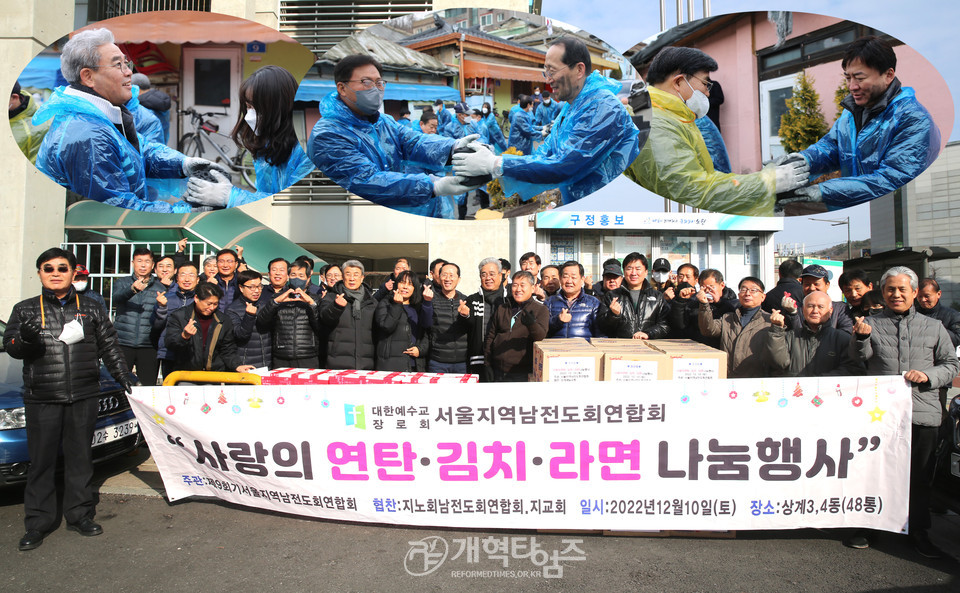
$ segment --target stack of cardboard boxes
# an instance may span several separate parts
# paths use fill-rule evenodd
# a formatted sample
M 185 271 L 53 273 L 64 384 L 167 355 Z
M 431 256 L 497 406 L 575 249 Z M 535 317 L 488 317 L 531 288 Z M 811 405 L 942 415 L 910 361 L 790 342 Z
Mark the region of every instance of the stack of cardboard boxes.
M 725 352 L 707 346 L 692 340 L 641 340 L 606 338 L 594 338 L 589 341 L 581 338 L 543 340 L 534 345 L 534 364 L 532 380 L 539 382 L 604 381 L 705 380 L 726 378 L 727 356 Z

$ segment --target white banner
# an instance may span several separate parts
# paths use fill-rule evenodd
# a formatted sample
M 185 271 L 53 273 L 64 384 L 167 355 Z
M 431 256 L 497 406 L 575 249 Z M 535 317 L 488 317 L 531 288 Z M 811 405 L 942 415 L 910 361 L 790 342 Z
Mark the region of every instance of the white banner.
M 353 521 L 470 528 L 664 530 L 719 530 L 858 527 L 900 532 L 907 520 L 912 398 L 910 389 L 900 376 L 831 378 L 552 384 L 483 384 L 139 387 L 130 398 L 171 501 L 193 496 L 213 496 L 236 503 L 282 512 Z

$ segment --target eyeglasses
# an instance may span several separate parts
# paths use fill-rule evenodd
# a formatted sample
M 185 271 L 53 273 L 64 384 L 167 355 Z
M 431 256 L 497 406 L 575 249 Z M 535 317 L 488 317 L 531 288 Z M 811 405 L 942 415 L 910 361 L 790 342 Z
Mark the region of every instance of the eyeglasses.
M 569 69 L 577 64 L 571 65 L 566 65 L 562 68 L 558 69 L 544 68 L 542 74 L 545 79 L 551 79 L 555 77 L 558 73 L 566 69 Z
M 55 268 L 53 265 L 45 265 L 40 269 L 47 274 L 51 274 L 55 271 L 63 274 L 67 273 L 70 269 L 70 267 L 66 265 L 60 265 Z
M 745 288 L 745 287 L 739 289 L 739 295 L 754 294 L 761 293 L 762 291 L 761 289 L 757 288 Z
M 701 82 L 705 87 L 708 94 L 711 90 L 715 83 L 708 79 L 703 79 L 693 75 L 690 75 L 691 78 L 694 78 Z
M 241 285 L 241 287 L 254 292 L 263 290 L 262 289 L 262 283 L 258 283 L 254 285 L 247 285 L 249 284 Z
M 376 87 L 379 90 L 384 90 L 386 83 L 383 79 L 379 79 L 375 80 L 367 78 L 363 78 L 358 80 L 349 80 L 345 82 L 357 82 L 361 83 L 365 90 L 370 90 Z
M 128 71 L 132 72 L 134 67 L 134 63 L 128 56 L 124 56 L 115 60 L 108 65 L 104 65 L 88 66 L 92 69 L 107 68 L 115 68 L 123 72 L 124 68 Z

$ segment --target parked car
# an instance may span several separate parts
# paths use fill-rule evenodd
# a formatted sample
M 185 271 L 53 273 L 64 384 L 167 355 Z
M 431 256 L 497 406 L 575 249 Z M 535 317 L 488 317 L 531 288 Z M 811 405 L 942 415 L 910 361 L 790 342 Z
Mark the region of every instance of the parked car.
M 0 487 L 26 482 L 29 467 L 23 397 L 22 362 L 7 355 L 0 343 Z M 98 419 L 92 442 L 94 464 L 134 451 L 143 442 L 139 426 L 122 387 L 115 381 L 101 365 Z M 0 319 L 0 335 L 6 329 L 6 322 Z

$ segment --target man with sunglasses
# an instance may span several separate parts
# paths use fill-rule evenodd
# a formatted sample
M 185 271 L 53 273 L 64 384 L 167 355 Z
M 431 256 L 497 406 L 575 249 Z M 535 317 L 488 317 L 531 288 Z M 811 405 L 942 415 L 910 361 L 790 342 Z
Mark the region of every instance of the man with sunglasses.
M 669 46 L 662 49 L 652 61 L 646 75 L 653 112 L 650 134 L 639 155 L 623 174 L 645 188 L 667 198 L 691 206 L 728 214 L 773 216 L 776 194 L 796 189 L 807 182 L 808 169 L 802 159 L 796 159 L 778 166 L 769 166 L 756 173 L 746 174 L 723 173 L 716 170 L 702 134 L 694 120 L 707 116 L 710 91 L 713 83 L 708 76 L 719 68 L 717 62 L 704 52 L 694 48 Z
M 57 88 L 51 97 L 37 112 L 33 120 L 36 125 L 53 120 L 39 150 L 36 162 L 38 169 L 61 185 L 81 196 L 116 206 L 152 212 L 191 212 L 191 206 L 159 185 L 148 187 L 147 179 L 171 179 L 206 175 L 212 167 L 229 176 L 229 171 L 207 160 L 184 155 L 160 143 L 148 141 L 137 132 L 133 116 L 126 106 L 132 97 L 131 64 L 114 42 L 113 34 L 108 29 L 92 29 L 75 34 L 64 46 L 61 56 L 61 70 L 69 85 Z
M 101 306 L 91 299 L 78 295 L 72 284 L 76 266 L 75 254 L 58 248 L 43 251 L 36 261 L 42 293 L 15 305 L 3 336 L 3 348 L 12 356 L 23 361 L 23 396 L 26 420 L 27 444 L 31 464 L 24 493 L 25 533 L 18 544 L 21 551 L 35 549 L 59 524 L 56 481 L 57 460 L 62 447 L 64 489 L 62 511 L 68 529 L 86 536 L 100 535 L 102 528 L 93 521 L 96 510 L 96 490 L 92 483 L 93 469 L 91 444 L 97 419 L 100 388 L 100 359 L 129 394 L 134 381 L 125 363 L 114 327 Z
M 550 125 L 541 129 L 544 140 L 531 154 L 497 156 L 487 148 L 478 144 L 475 151 L 455 155 L 453 162 L 455 173 L 468 177 L 490 175 L 499 179 L 506 195 L 518 194 L 525 200 L 550 189 L 559 189 L 564 204 L 575 201 L 599 189 L 621 174 L 638 155 L 638 130 L 615 94 L 620 88 L 620 83 L 604 77 L 593 70 L 589 52 L 584 42 L 566 35 L 552 42 L 545 56 L 543 75 L 553 92 L 553 98 L 569 103 Z M 512 118 L 512 127 L 518 121 Z
M 383 79 L 383 68 L 377 60 L 367 54 L 355 54 L 341 59 L 333 70 L 337 89 L 322 99 L 319 106 L 321 117 L 312 130 L 308 144 L 308 153 L 317 168 L 343 188 L 375 203 L 402 211 L 425 216 L 440 216 L 442 203 L 440 197 L 461 194 L 479 187 L 480 183 L 467 184 L 463 177 L 434 175 L 418 171 L 408 172 L 408 164 L 413 163 L 423 170 L 438 171 L 447 165 L 454 151 L 465 147 L 480 136 L 475 133 L 456 139 L 433 134 L 418 134 L 381 114 L 386 84 Z

